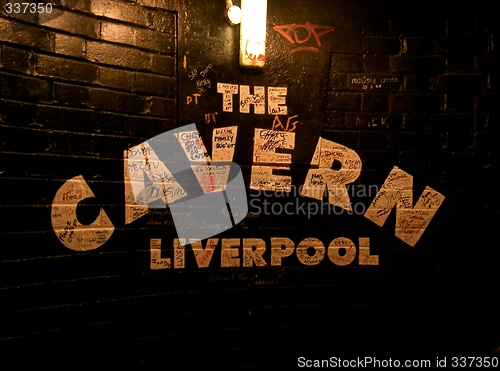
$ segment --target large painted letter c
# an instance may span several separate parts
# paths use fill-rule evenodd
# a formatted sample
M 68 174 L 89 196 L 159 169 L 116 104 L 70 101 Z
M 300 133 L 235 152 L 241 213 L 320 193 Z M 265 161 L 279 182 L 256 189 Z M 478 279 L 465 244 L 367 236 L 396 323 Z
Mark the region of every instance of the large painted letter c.
M 98 217 L 91 225 L 84 225 L 79 222 L 77 218 L 76 211 L 78 203 L 84 199 L 94 197 L 94 195 L 90 188 L 81 175 L 79 175 L 66 181 L 59 189 L 56 194 L 53 201 L 51 211 L 51 220 L 53 229 L 61 243 L 68 248 L 77 251 L 86 251 L 95 249 L 103 245 L 110 237 L 114 231 L 114 225 L 101 207 Z

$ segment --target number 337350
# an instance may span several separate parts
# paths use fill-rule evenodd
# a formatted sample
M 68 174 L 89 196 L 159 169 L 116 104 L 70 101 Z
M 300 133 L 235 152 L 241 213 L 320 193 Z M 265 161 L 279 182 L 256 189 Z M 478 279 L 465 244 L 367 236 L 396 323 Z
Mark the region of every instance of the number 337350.
M 6 3 L 6 13 L 10 14 L 11 13 L 52 13 L 52 3 L 30 3 L 26 2 L 20 3 Z

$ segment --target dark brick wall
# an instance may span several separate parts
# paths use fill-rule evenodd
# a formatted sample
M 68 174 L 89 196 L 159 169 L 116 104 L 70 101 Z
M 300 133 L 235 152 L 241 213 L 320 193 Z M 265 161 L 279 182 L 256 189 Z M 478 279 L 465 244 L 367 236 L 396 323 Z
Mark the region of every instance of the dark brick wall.
M 51 15 L 7 14 L 5 0 L 0 3 L 0 212 L 5 216 L 0 225 L 0 365 L 8 369 L 26 369 L 44 365 L 56 368 L 101 369 L 202 367 L 206 369 L 296 369 L 298 356 L 323 359 L 372 356 L 435 360 L 435 356 L 486 356 L 500 345 L 497 292 L 499 255 L 495 235 L 499 211 L 498 172 L 500 107 L 498 21 L 479 7 L 453 17 L 449 11 L 427 13 L 425 9 L 380 1 L 369 5 L 340 1 L 315 8 L 293 1 L 272 1 L 268 18 L 268 66 L 260 76 L 236 69 L 235 30 L 222 22 L 223 2 L 56 0 Z M 379 188 L 395 165 L 413 176 L 414 203 L 427 185 L 445 195 L 445 201 L 414 248 L 394 237 L 395 212 L 381 228 L 361 215 L 250 215 L 239 225 L 218 238 L 262 238 L 265 242 L 267 267 L 220 267 L 220 240 L 209 268 L 198 268 L 190 246 L 186 247 L 186 268 L 150 270 L 150 239 L 162 238 L 162 257 L 173 257 L 172 241 L 176 236 L 169 213 L 161 208 L 130 224 L 125 224 L 123 150 L 166 131 L 195 121 L 206 142 L 210 143 L 212 127 L 239 125 L 236 159 L 241 165 L 246 186 L 250 179 L 254 127 L 272 128 L 273 116 L 222 112 L 216 82 L 255 86 L 288 86 L 287 106 L 298 121 L 291 173 L 296 186 L 303 184 L 318 135 L 353 149 L 364 164 L 359 178 L 349 187 L 352 202 L 368 207 L 375 195 L 355 194 L 361 186 Z M 102 206 L 117 229 L 109 240 L 95 251 L 71 251 L 58 241 L 50 222 L 52 200 L 66 180 L 81 174 L 95 194 L 77 209 L 80 222 L 91 223 Z M 276 237 L 290 238 L 296 246 L 307 237 L 319 238 L 326 247 L 334 238 L 347 237 L 358 247 L 360 238 L 369 238 L 371 253 L 379 256 L 379 265 L 334 266 L 327 258 L 316 266 L 304 266 L 294 254 L 277 267 L 270 267 L 270 240 Z M 292 45 L 269 26 L 306 22 L 337 27 L 333 34 L 322 36 L 320 52 L 289 52 Z M 187 104 L 186 96 L 198 92 L 189 74 L 211 64 L 211 87 L 201 95 L 199 105 Z M 265 199 L 283 204 L 298 197 L 273 195 Z M 205 114 L 216 112 L 217 126 L 205 121 Z

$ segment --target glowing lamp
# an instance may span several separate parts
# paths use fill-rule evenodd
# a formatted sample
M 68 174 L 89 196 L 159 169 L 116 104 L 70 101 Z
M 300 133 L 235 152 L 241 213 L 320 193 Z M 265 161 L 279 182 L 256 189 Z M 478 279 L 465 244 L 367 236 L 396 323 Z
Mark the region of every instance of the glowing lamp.
M 258 68 L 264 67 L 266 58 L 265 54 L 266 34 L 267 4 L 267 0 L 241 0 L 241 12 L 240 35 L 240 51 L 239 62 L 241 67 Z

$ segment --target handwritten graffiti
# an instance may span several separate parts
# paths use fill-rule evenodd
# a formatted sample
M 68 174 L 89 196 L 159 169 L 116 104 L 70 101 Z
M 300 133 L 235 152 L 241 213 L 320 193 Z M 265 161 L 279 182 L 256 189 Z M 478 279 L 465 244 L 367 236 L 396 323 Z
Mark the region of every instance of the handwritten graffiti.
M 299 121 L 291 121 L 294 119 L 298 117 L 298 115 L 295 115 L 287 118 L 286 125 L 285 127 L 281 121 L 278 115 L 276 115 L 273 121 L 271 130 L 278 130 L 280 129 L 286 132 L 291 132 L 295 130 Z M 291 127 L 289 126 L 292 125 Z
M 274 26 L 273 29 L 279 33 L 292 44 L 300 45 L 290 51 L 290 54 L 300 51 L 306 51 L 319 52 L 319 48 L 321 47 L 320 37 L 326 34 L 334 31 L 335 27 L 329 26 L 320 26 L 307 22 L 304 24 L 289 24 L 281 26 Z M 315 45 L 302 45 L 312 40 L 310 39 L 314 39 Z
M 214 116 L 218 115 L 218 112 L 214 112 L 212 113 L 208 113 L 204 115 L 206 124 L 209 124 L 211 122 L 216 123 L 216 117 Z
M 186 102 L 188 106 L 193 100 L 194 97 L 195 105 L 198 105 L 198 97 L 202 96 L 201 95 L 197 93 L 193 94 L 191 96 L 187 96 Z

